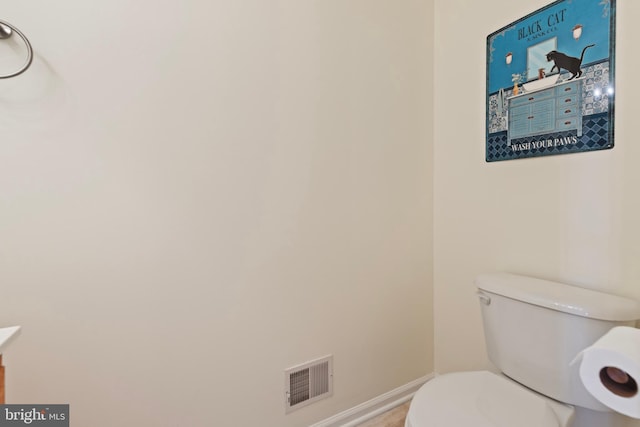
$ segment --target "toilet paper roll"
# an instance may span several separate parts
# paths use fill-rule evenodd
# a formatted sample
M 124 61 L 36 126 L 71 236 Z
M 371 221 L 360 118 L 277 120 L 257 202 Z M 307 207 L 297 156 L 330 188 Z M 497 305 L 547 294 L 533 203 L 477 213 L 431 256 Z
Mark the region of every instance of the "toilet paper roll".
M 579 373 L 582 382 L 589 393 L 600 402 L 615 411 L 634 418 L 640 418 L 640 393 L 637 386 L 640 381 L 640 329 L 629 327 L 615 327 L 582 352 Z

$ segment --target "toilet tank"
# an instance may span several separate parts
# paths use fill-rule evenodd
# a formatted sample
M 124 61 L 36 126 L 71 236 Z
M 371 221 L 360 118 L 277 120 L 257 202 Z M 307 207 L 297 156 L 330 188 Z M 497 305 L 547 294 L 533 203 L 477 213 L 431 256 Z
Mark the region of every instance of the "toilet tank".
M 503 373 L 514 380 L 542 394 L 563 402 L 599 411 L 609 411 L 606 407 L 593 398 L 583 386 L 579 376 L 579 363 L 571 364 L 579 352 L 592 344 L 614 326 L 635 326 L 635 321 L 640 318 L 640 303 L 630 299 L 560 283 L 507 273 L 479 275 L 475 281 L 479 295 L 488 355 L 492 363 Z

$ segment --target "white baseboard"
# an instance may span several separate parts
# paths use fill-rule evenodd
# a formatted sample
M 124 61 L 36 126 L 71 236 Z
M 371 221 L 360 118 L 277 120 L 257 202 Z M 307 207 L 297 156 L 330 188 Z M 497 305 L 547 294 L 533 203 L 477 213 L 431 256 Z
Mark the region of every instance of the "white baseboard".
M 418 389 L 425 383 L 433 378 L 435 374 L 430 374 L 412 381 L 406 384 L 363 403 L 310 426 L 308 427 L 353 427 L 396 407 L 401 405 L 410 400 Z

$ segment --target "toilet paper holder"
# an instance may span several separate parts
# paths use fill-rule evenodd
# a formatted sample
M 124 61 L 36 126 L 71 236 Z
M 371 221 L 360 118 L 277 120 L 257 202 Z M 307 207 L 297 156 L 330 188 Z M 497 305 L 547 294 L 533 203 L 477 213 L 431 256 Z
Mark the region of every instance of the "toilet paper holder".
M 636 381 L 633 377 L 623 370 L 612 366 L 608 366 L 601 369 L 599 373 L 599 376 L 602 383 L 608 390 L 618 396 L 629 398 L 635 396 L 638 392 L 638 385 Z

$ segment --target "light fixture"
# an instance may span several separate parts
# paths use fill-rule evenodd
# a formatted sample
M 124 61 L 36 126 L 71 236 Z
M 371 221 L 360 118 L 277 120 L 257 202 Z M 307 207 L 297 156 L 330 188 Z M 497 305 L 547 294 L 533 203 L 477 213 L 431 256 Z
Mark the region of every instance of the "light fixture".
M 573 38 L 577 41 L 580 37 L 582 33 L 582 30 L 583 26 L 579 24 L 577 24 L 573 29 Z

